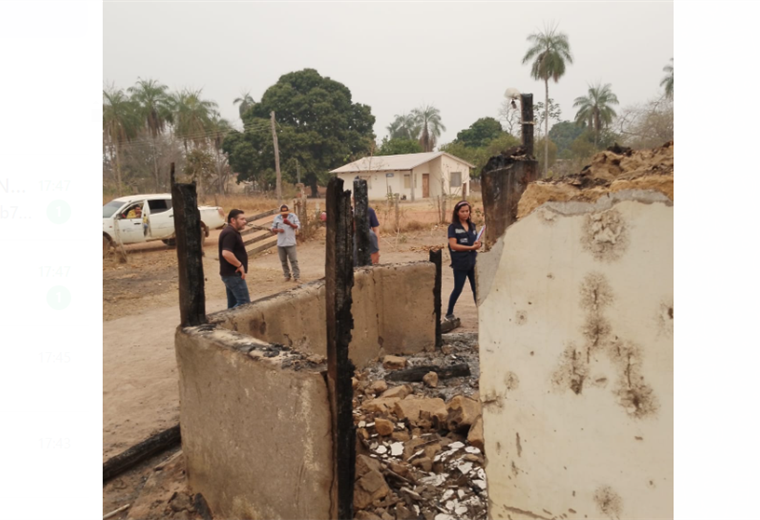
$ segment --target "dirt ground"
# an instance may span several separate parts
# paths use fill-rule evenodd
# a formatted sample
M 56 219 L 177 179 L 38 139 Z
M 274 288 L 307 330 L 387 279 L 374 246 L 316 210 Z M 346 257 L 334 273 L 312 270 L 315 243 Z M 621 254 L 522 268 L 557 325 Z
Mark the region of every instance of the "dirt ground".
M 179 412 L 176 363 L 174 353 L 174 332 L 179 321 L 176 251 L 159 244 L 128 247 L 128 264 L 119 264 L 114 255 L 104 258 L 104 390 L 104 460 L 156 433 L 177 423 Z M 252 300 L 263 297 L 294 287 L 294 282 L 284 283 L 276 250 L 270 250 L 250 260 L 247 280 Z M 408 237 L 405 243 L 399 243 L 391 237 L 381 239 L 381 263 L 428 260 L 427 246 L 442 246 L 445 242 L 442 231 L 440 235 L 422 231 Z M 225 289 L 218 275 L 216 230 L 206 242 L 204 264 L 207 313 L 218 311 L 226 307 Z M 325 240 L 320 238 L 298 245 L 298 254 L 303 283 L 324 277 Z M 461 331 L 477 331 L 477 313 L 470 291 L 466 286 L 454 312 L 462 321 Z M 443 272 L 443 313 L 453 286 L 453 274 L 445 260 Z

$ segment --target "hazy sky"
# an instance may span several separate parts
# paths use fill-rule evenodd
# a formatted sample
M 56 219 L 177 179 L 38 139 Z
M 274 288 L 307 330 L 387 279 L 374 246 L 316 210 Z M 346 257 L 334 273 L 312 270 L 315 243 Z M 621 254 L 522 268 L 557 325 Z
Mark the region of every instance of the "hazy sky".
M 218 103 L 221 114 L 239 129 L 242 125 L 232 100 L 249 90 L 255 101 L 284 74 L 309 67 L 346 85 L 352 91 L 353 101 L 369 105 L 376 119 L 375 130 L 379 142 L 395 114 L 405 113 L 422 104 L 431 104 L 439 109 L 446 129 L 438 143 L 447 143 L 481 116 L 497 116 L 507 86 L 534 93 L 534 102 L 544 100 L 544 83 L 530 79 L 529 66 L 521 63 L 528 46 L 527 35 L 555 21 L 568 36 L 574 61 L 557 85 L 550 81 L 549 94 L 562 108 L 562 119 L 574 119 L 573 99 L 587 93 L 588 83 L 610 83 L 622 106 L 642 102 L 661 93 L 662 69 L 673 55 L 673 3 L 592 3 L 588 2 L 508 3 L 193 3 L 106 2 L 104 6 L 104 82 L 126 89 L 140 77 L 158 79 L 173 90 L 185 87 L 202 88 L 205 97 Z

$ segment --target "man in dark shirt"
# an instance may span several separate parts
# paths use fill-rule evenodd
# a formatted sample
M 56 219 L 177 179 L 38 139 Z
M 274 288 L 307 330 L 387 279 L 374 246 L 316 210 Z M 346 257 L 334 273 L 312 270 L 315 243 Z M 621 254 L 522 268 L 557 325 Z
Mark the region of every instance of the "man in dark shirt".
M 248 256 L 240 232 L 245 226 L 247 222 L 243 210 L 233 209 L 229 213 L 227 219 L 228 225 L 220 232 L 218 246 L 221 278 L 226 287 L 226 291 L 228 303 L 228 309 L 250 302 L 249 291 L 245 280 L 248 267 Z

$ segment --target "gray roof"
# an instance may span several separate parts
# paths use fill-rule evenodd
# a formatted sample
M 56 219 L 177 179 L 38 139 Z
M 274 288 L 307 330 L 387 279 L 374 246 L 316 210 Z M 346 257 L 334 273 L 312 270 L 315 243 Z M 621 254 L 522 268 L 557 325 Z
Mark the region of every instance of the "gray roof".
M 447 153 L 439 151 L 440 152 L 432 152 L 409 154 L 381 156 L 366 157 L 340 167 L 329 172 L 339 174 L 344 173 L 355 173 L 373 171 L 398 171 L 411 170 L 436 158 L 445 155 L 472 168 L 476 167 L 462 159 Z

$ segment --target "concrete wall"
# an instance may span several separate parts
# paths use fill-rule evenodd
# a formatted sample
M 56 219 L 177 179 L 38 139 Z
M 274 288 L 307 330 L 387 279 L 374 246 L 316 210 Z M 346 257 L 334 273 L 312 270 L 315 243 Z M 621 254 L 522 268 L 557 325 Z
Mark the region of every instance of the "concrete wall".
M 333 472 L 330 410 L 326 383 L 320 371 L 326 368 L 307 363 L 296 352 L 281 352 L 251 338 L 217 327 L 205 326 L 177 330 L 176 351 L 179 370 L 182 444 L 190 487 L 205 497 L 215 518 L 230 519 L 262 519 L 329 518 Z
M 479 255 L 478 273 L 481 385 L 490 505 L 489 514 L 492 519 L 581 518 L 646 519 L 673 518 L 673 206 L 668 198 L 656 192 L 630 191 L 606 195 L 594 203 L 547 203 L 508 228 L 489 253 Z
M 447 195 L 456 195 L 461 196 L 463 192 L 463 186 L 467 185 L 467 193 L 470 193 L 469 185 L 470 175 L 470 167 L 445 155 L 443 155 L 432 161 L 435 174 L 435 180 L 434 187 L 431 178 L 431 198 L 442 195 L 441 186 L 441 176 L 444 181 L 443 191 Z M 450 185 L 450 176 L 451 172 L 461 172 L 462 186 L 452 188 Z
M 354 326 L 349 356 L 357 367 L 362 367 L 374 358 L 387 354 L 417 353 L 435 343 L 435 323 L 433 293 L 435 270 L 434 264 L 425 261 L 402 264 L 390 264 L 355 270 L 355 281 L 352 293 Z M 254 301 L 250 304 L 209 316 L 210 321 L 266 342 L 294 347 L 304 352 L 326 356 L 326 331 L 325 288 L 323 279 L 273 296 Z

